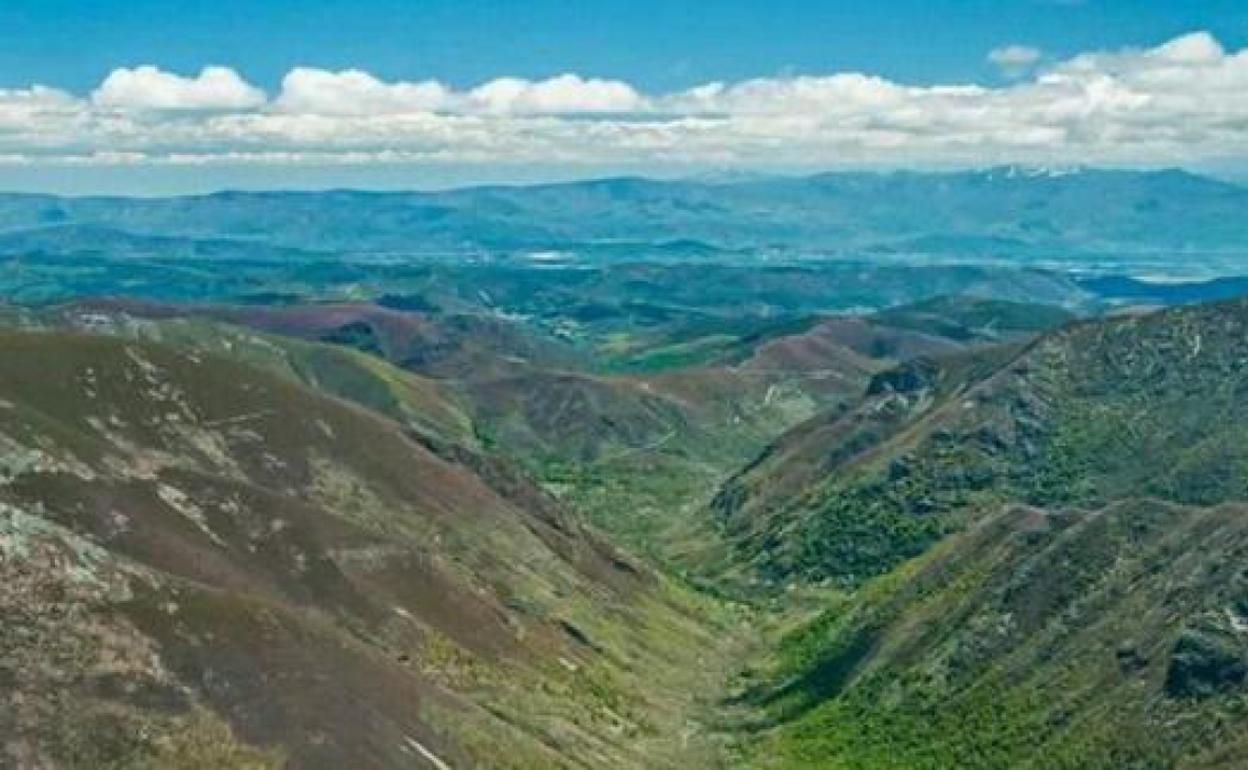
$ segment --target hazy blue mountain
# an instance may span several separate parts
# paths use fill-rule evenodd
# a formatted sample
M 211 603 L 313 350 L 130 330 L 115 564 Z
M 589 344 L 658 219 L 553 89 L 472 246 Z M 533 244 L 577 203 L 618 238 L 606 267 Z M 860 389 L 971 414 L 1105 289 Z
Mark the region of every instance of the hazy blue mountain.
M 228 239 L 288 248 L 375 253 L 471 254 L 481 252 L 569 249 L 616 258 L 646 256 L 650 250 L 692 258 L 734 249 L 808 255 L 867 253 L 883 255 L 983 258 L 1099 259 L 1157 254 L 1186 259 L 1241 260 L 1248 251 L 1248 188 L 1179 171 L 1078 170 L 1059 173 L 1013 167 L 960 173 L 833 173 L 814 176 L 674 181 L 622 178 L 533 186 L 496 186 L 437 192 L 372 193 L 355 191 L 238 193 L 160 199 L 74 198 L 22 195 L 0 195 L 0 231 L 92 226 L 137 234 L 199 239 Z

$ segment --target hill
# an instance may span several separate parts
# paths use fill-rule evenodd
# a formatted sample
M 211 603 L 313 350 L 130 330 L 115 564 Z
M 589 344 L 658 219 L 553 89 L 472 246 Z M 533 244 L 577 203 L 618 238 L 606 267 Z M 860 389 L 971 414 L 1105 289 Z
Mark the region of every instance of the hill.
M 1236 336 L 1243 320 L 1244 302 L 1236 302 L 1075 324 L 1023 348 L 999 347 L 980 353 L 921 359 L 874 378 L 866 401 L 848 413 L 823 415 L 782 439 L 720 496 L 720 513 L 750 529 L 766 517 L 811 517 L 818 526 L 837 527 L 817 501 L 867 512 L 857 535 L 895 545 L 902 540 L 875 528 L 888 520 L 906 529 L 916 546 L 972 507 L 1007 493 L 1035 504 L 1110 497 L 1128 490 L 1147 490 L 1183 503 L 1223 499 L 1232 490 L 1217 485 L 1234 483 L 1236 405 L 1227 401 L 1243 344 Z M 803 529 L 813 543 L 800 549 L 791 541 L 779 548 L 785 563 L 813 565 L 844 539 L 831 530 L 823 545 L 814 545 L 824 530 Z M 858 559 L 833 558 L 843 576 Z M 870 558 L 874 570 L 888 569 L 891 560 Z M 796 474 L 805 474 L 813 484 L 792 484 Z M 770 474 L 791 480 L 772 484 Z M 1144 455 L 1158 466 L 1135 462 Z
M 689 656 L 715 655 L 716 622 L 708 608 L 612 549 L 505 462 L 406 429 L 398 423 L 221 354 L 121 338 L 50 332 L 0 333 L 0 590 L 7 619 L 0 634 L 0 665 L 8 700 L 0 725 L 6 759 L 69 768 L 290 767 L 410 767 L 414 762 L 523 767 L 631 766 L 710 761 L 714 745 L 673 735 L 668 726 L 685 725 L 698 685 L 679 674 L 703 670 Z M 650 680 L 662 670 L 675 687 L 654 689 Z
M 1233 565 L 1244 545 L 1248 457 L 1243 434 L 1242 370 L 1248 363 L 1248 302 L 1238 301 L 1075 323 L 1026 343 L 915 361 L 875 377 L 861 406 L 816 418 L 789 433 L 720 492 L 713 507 L 743 558 L 772 585 L 822 585 L 824 613 L 790 633 L 749 697 L 769 708 L 780 726 L 759 738 L 759 765 L 770 767 L 1033 767 L 1037 768 L 1233 767 L 1248 758 L 1248 722 L 1242 715 L 1248 645 L 1241 622 L 1242 574 Z

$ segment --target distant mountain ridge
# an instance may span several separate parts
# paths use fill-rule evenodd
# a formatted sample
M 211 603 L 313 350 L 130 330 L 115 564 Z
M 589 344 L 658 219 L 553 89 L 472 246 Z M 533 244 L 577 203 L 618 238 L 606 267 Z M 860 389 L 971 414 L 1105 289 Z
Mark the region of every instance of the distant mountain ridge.
M 86 233 L 98 240 L 101 227 L 131 235 L 232 241 L 290 249 L 378 254 L 460 254 L 565 247 L 592 252 L 628 242 L 635 256 L 652 243 L 671 251 L 674 236 L 695 245 L 688 258 L 704 256 L 708 251 L 745 249 L 807 254 L 873 253 L 917 256 L 971 253 L 1004 257 L 1053 259 L 1157 252 L 1243 256 L 1248 253 L 1248 188 L 1178 170 L 1035 169 L 1003 167 L 986 170 L 942 173 L 904 172 L 836 172 L 804 177 L 756 177 L 665 181 L 628 177 L 528 186 L 491 186 L 432 192 L 226 192 L 190 197 L 138 199 L 107 197 L 62 198 L 42 195 L 0 194 L 0 253 L 12 254 L 29 236 L 11 242 L 18 232 L 92 226 Z

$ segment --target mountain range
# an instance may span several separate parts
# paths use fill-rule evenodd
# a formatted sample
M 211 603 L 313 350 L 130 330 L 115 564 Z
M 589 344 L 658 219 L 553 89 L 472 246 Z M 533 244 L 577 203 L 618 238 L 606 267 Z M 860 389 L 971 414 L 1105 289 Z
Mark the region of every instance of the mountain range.
M 0 749 L 0 766 L 34 770 L 186 770 L 372 768 L 1112 769 L 1231 768 L 1248 764 L 1248 414 L 1248 311 L 1239 264 L 1246 194 L 1241 188 L 1184 173 L 1081 170 L 1058 174 L 1006 168 L 954 174 L 859 174 L 671 182 L 624 180 L 428 193 L 239 193 L 147 200 L 7 196 L 0 200 Z M 1225 277 L 1195 283 L 1156 279 L 1155 269 Z
M 395 193 L 336 191 L 313 193 L 227 193 L 164 199 L 76 198 L 0 195 L 0 252 L 89 250 L 106 244 L 116 253 L 179 255 L 222 252 L 225 239 L 239 255 L 273 256 L 284 250 L 373 256 L 415 255 L 438 256 L 569 251 L 583 258 L 729 258 L 742 252 L 821 256 L 871 254 L 880 256 L 1067 261 L 1074 259 L 1120 261 L 1189 255 L 1242 266 L 1248 244 L 1248 228 L 1239 215 L 1248 196 L 1243 187 L 1177 170 L 1143 171 L 1085 169 L 1061 174 L 1032 173 L 1010 167 L 960 173 L 832 173 L 806 177 L 762 177 L 723 181 L 620 178 L 537 186 L 471 188 L 441 192 Z

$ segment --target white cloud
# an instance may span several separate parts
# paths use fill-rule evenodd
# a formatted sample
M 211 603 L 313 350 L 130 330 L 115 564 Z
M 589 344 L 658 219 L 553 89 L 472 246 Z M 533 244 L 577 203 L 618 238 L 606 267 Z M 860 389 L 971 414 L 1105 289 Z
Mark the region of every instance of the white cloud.
M 900 105 L 907 98 L 907 89 L 882 78 L 855 73 L 846 73 L 822 77 L 806 76 L 778 79 L 757 79 L 730 85 L 716 83 L 698 87 L 665 99 L 665 106 L 673 111 L 709 114 L 718 113 L 738 115 L 841 115 L 863 110 L 885 110 Z
M 16 132 L 22 132 L 38 124 L 52 121 L 69 119 L 78 114 L 82 108 L 80 102 L 69 93 L 41 86 L 34 86 L 27 89 L 10 90 L 0 89 L 0 136 Z
M 1020 76 L 1039 63 L 1043 55 L 1039 48 L 1018 44 L 1012 44 L 993 49 L 987 56 L 988 60 L 997 66 L 1006 74 L 1012 76 Z
M 344 116 L 393 115 L 423 113 L 484 114 L 499 116 L 528 115 L 608 114 L 634 111 L 643 108 L 644 99 L 633 87 L 621 81 L 583 78 L 570 73 L 539 81 L 507 77 L 492 80 L 466 92 L 455 92 L 438 81 L 402 82 L 387 83 L 366 72 L 355 70 L 335 72 L 309 68 L 295 68 L 284 78 L 281 91 L 273 105 L 276 110 L 287 113 Z
M 1217 64 L 1224 56 L 1225 51 L 1219 42 L 1208 32 L 1198 32 L 1179 37 L 1155 49 L 1151 54 L 1156 59 L 1176 64 L 1199 65 Z
M 618 80 L 586 79 L 574 74 L 564 74 L 547 80 L 533 81 L 516 78 L 499 78 L 473 89 L 468 95 L 469 106 L 494 114 L 538 114 L 619 113 L 639 110 L 644 104 L 643 97 L 630 85 Z
M 432 80 L 414 83 L 385 83 L 368 73 L 358 70 L 348 70 L 337 72 L 301 67 L 289 72 L 285 77 L 275 107 L 284 112 L 347 116 L 356 115 L 380 115 L 436 111 L 450 106 L 451 92 L 440 83 Z
M 1149 48 L 1087 53 L 1044 66 L 1038 53 L 1004 50 L 993 60 L 1030 69 L 1004 85 L 910 85 L 863 73 L 768 77 L 733 83 L 710 83 L 674 93 L 644 93 L 626 82 L 564 75 L 544 80 L 501 78 L 461 91 L 435 81 L 388 82 L 360 70 L 292 69 L 272 101 L 232 70 L 209 67 L 193 79 L 146 67 L 116 70 L 88 99 L 45 87 L 0 91 L 0 156 L 34 162 L 254 163 L 521 163 L 778 165 L 820 167 L 844 164 L 978 164 L 1011 161 L 1057 163 L 1178 163 L 1248 157 L 1248 51 L 1227 51 L 1212 35 L 1198 32 Z
M 168 73 L 149 64 L 132 69 L 122 68 L 112 71 L 92 94 L 91 100 L 97 107 L 124 110 L 230 110 L 254 108 L 264 104 L 267 98 L 263 91 L 249 84 L 236 72 L 230 68 L 214 66 L 205 67 L 198 76 L 191 78 Z

